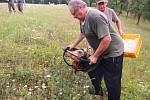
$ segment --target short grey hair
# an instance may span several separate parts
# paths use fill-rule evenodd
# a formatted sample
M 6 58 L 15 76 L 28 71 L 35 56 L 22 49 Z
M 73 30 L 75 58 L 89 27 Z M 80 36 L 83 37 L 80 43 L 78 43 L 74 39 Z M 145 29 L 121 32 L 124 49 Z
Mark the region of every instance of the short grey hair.
M 88 5 L 82 0 L 70 0 L 68 4 L 68 6 L 74 8 L 72 9 L 77 10 L 81 7 L 86 6 Z

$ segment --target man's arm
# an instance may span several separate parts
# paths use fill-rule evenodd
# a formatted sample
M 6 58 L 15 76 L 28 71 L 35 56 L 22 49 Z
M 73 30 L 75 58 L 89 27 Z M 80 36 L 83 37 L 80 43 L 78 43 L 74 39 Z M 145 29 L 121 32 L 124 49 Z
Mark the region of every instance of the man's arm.
M 90 64 L 96 63 L 97 61 L 97 60 L 104 51 L 106 51 L 107 47 L 108 48 L 111 41 L 111 37 L 112 36 L 108 35 L 104 37 L 101 41 L 98 47 L 93 55 L 89 57 L 90 61 Z
M 119 18 L 116 22 L 116 24 L 118 31 L 120 34 L 121 35 L 125 33 L 123 32 L 120 19 Z
M 122 31 L 122 26 L 121 21 L 113 9 L 112 12 L 112 21 L 115 22 L 119 33 L 120 33 L 120 35 L 124 34 L 123 29 Z
M 83 40 L 85 36 L 81 33 L 80 34 L 76 40 L 71 44 L 67 47 L 70 47 L 70 49 L 75 47 Z

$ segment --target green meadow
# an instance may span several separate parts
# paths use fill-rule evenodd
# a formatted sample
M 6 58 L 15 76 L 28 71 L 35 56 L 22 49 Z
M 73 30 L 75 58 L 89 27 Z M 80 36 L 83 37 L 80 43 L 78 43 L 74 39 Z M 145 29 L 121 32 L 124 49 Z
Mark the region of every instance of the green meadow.
M 0 100 L 98 100 L 98 96 L 93 96 L 88 93 L 88 89 L 91 85 L 90 80 L 86 73 L 78 72 L 80 73 L 75 74 L 71 67 L 67 66 L 64 62 L 62 58 L 63 48 L 72 42 L 76 38 L 79 33 L 79 22 L 72 17 L 68 10 L 66 5 L 36 5 L 26 4 L 24 7 L 24 15 L 18 12 L 9 14 L 7 4 L 0 3 L 0 8 Z M 139 56 L 138 58 L 125 58 L 124 61 L 122 80 L 122 89 L 121 100 L 150 100 L 150 38 L 149 40 L 150 32 L 150 22 L 145 21 L 141 19 L 140 25 L 136 25 L 136 20 L 132 17 L 126 18 L 124 13 L 120 17 L 122 21 L 123 27 L 125 33 L 135 33 L 140 34 L 142 41 L 142 45 Z M 103 87 L 105 94 L 105 100 L 107 100 L 107 90 L 104 84 Z M 80 48 L 84 48 L 84 42 L 78 47 Z

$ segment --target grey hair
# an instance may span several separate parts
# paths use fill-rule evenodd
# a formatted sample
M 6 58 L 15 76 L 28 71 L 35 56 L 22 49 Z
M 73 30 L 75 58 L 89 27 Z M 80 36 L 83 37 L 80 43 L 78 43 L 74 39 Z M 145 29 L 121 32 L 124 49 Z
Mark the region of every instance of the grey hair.
M 79 9 L 79 8 L 87 5 L 84 1 L 80 0 L 70 0 L 68 4 L 68 6 L 73 8 L 75 10 Z

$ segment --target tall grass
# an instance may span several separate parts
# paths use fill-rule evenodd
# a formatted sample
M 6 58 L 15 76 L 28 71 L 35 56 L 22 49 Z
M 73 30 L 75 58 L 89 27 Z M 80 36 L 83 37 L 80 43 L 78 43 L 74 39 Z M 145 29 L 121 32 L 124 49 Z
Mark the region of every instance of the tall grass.
M 78 21 L 74 20 L 70 14 L 68 10 L 66 5 L 36 5 L 26 4 L 24 14 L 20 14 L 19 12 L 14 13 L 8 13 L 7 4 L 0 4 L 0 82 L 0 99 L 5 100 L 14 100 L 18 99 L 35 100 L 42 100 L 46 99 L 53 100 L 95 100 L 99 97 L 88 95 L 88 88 L 91 84 L 90 80 L 85 73 L 78 73 L 75 75 L 72 69 L 65 65 L 62 59 L 62 48 L 64 47 L 73 41 L 79 32 L 79 26 Z M 149 40 L 150 24 L 149 22 L 144 21 L 138 26 L 135 25 L 135 20 L 131 18 L 126 19 L 125 16 L 120 16 L 126 33 L 139 33 L 141 36 L 143 44 L 141 50 L 140 55 L 137 59 L 125 58 L 123 71 L 122 86 L 122 93 L 121 100 L 150 100 L 150 68 L 149 64 L 150 56 L 149 58 L 150 50 Z M 105 85 L 103 90 L 106 90 Z M 83 44 L 80 45 L 83 46 Z

